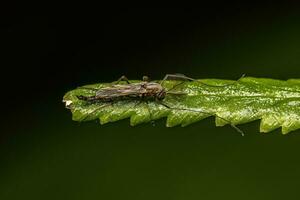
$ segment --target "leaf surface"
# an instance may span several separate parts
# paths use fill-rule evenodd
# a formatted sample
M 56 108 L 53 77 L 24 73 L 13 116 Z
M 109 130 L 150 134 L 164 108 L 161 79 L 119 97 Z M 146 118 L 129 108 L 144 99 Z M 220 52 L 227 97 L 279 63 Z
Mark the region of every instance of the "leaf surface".
M 285 134 L 300 128 L 300 79 L 291 79 L 286 81 L 262 78 L 244 77 L 237 81 L 214 79 L 204 79 L 193 81 L 186 81 L 171 92 L 179 92 L 185 94 L 167 94 L 162 103 L 169 107 L 164 106 L 159 102 L 152 101 L 148 102 L 132 99 L 110 103 L 88 103 L 77 98 L 77 95 L 91 96 L 95 95 L 95 90 L 80 88 L 67 92 L 63 98 L 67 108 L 71 109 L 72 115 L 72 119 L 76 121 L 86 121 L 99 119 L 101 124 L 112 122 L 130 117 L 130 125 L 135 125 L 148 122 L 165 117 L 167 117 L 166 125 L 169 127 L 180 125 L 184 127 L 190 124 L 201 120 L 210 116 L 215 116 L 216 120 L 216 126 L 223 126 L 227 124 L 237 125 L 246 123 L 260 119 L 260 132 L 269 132 L 277 128 L 282 127 L 282 133 Z M 111 86 L 115 83 L 101 83 L 97 84 L 89 85 L 83 87 L 98 89 Z M 163 86 L 168 90 L 179 83 L 179 81 L 166 81 Z

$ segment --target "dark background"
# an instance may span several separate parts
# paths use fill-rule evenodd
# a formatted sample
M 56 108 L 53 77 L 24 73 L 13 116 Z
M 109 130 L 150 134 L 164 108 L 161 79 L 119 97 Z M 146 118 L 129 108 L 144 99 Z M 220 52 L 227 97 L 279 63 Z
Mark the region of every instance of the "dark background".
M 144 74 L 154 79 L 160 79 L 167 73 L 182 73 L 195 78 L 214 78 L 237 79 L 244 73 L 249 76 L 285 79 L 300 77 L 300 16 L 297 4 L 275 5 L 269 1 L 263 4 L 224 4 L 216 3 L 192 9 L 164 8 L 99 9 L 96 16 L 83 12 L 79 15 L 51 16 L 27 16 L 19 17 L 12 15 L 2 18 L 1 25 L 1 72 L 2 98 L 0 156 L 0 199 L 185 199 L 282 199 L 299 198 L 300 170 L 300 132 L 296 131 L 286 136 L 282 136 L 279 129 L 268 134 L 259 134 L 259 121 L 239 126 L 246 132 L 246 136 L 242 137 L 229 127 L 215 128 L 213 117 L 184 128 L 165 128 L 165 119 L 157 121 L 155 125 L 147 124 L 131 127 L 128 120 L 102 126 L 97 122 L 78 123 L 71 120 L 71 115 L 61 101 L 65 92 L 83 84 L 102 82 L 111 82 L 124 75 L 131 79 L 140 79 Z

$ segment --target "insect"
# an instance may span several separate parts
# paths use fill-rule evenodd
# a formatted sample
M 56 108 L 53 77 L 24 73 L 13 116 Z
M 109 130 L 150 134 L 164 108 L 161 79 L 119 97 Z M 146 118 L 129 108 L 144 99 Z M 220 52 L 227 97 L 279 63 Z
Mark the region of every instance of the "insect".
M 148 76 L 143 76 L 142 82 L 134 83 L 130 83 L 126 76 L 122 76 L 116 83 L 111 86 L 104 88 L 99 89 L 84 87 L 80 87 L 83 89 L 91 90 L 95 92 L 95 95 L 89 96 L 85 96 L 81 95 L 77 96 L 78 99 L 92 104 L 95 103 L 109 103 L 106 105 L 112 105 L 114 102 L 126 100 L 136 100 L 139 102 L 156 102 L 161 105 L 169 109 L 176 110 L 181 110 L 200 113 L 209 115 L 213 115 L 227 122 L 235 129 L 244 136 L 244 134 L 242 131 L 228 120 L 225 119 L 214 114 L 192 109 L 186 108 L 175 108 L 170 106 L 164 102 L 164 100 L 168 94 L 177 95 L 186 95 L 182 92 L 176 92 L 172 91 L 177 87 L 182 84 L 186 81 L 199 81 L 192 78 L 186 76 L 182 74 L 168 74 L 159 82 L 150 82 Z M 175 85 L 171 89 L 167 89 L 163 86 L 166 80 L 182 80 L 181 82 Z M 224 86 L 215 86 L 202 83 L 207 86 L 214 87 L 226 87 Z M 122 81 L 124 81 L 128 84 L 118 84 Z M 102 107 L 98 108 L 101 109 Z
M 90 89 L 96 92 L 94 96 L 77 96 L 78 99 L 83 100 L 89 102 L 111 102 L 115 101 L 133 99 L 137 100 L 154 101 L 161 101 L 165 98 L 167 93 L 178 94 L 184 94 L 182 93 L 175 93 L 170 91 L 180 84 L 176 85 L 168 91 L 163 86 L 164 80 L 175 79 L 194 80 L 191 78 L 187 77 L 184 75 L 175 75 L 167 74 L 163 80 L 159 83 L 153 82 L 149 82 L 149 78 L 146 76 L 143 77 L 143 81 L 138 83 L 130 83 L 126 76 L 122 76 L 117 82 L 117 84 L 111 86 L 112 87 L 103 88 L 99 90 L 91 88 L 84 88 L 86 89 Z M 118 83 L 122 81 L 126 81 L 127 85 L 119 84 Z

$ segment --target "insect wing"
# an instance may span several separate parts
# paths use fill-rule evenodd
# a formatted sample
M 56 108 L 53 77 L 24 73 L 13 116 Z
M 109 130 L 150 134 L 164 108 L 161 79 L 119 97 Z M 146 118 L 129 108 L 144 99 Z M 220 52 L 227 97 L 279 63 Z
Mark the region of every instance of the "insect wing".
M 111 97 L 111 98 L 115 97 L 126 96 L 139 94 L 141 91 L 141 85 L 139 84 L 130 84 L 126 85 L 115 85 L 111 87 L 105 88 L 102 89 L 96 92 L 96 96 L 101 97 Z

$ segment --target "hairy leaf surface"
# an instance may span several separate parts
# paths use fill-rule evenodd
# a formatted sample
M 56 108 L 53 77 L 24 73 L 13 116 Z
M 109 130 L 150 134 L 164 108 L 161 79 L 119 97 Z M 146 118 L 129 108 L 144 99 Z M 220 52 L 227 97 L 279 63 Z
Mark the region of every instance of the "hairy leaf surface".
M 292 79 L 285 81 L 262 78 L 244 77 L 237 81 L 213 79 L 204 79 L 193 81 L 187 81 L 182 84 L 171 91 L 178 92 L 185 94 L 167 94 L 165 99 L 161 102 L 171 108 L 164 106 L 157 102 L 150 102 L 131 100 L 121 101 L 110 103 L 88 103 L 78 99 L 77 95 L 91 96 L 95 94 L 95 91 L 82 88 L 78 88 L 65 94 L 63 100 L 71 111 L 73 120 L 78 121 L 85 121 L 99 119 L 101 124 L 112 122 L 130 117 L 130 125 L 135 125 L 166 117 L 167 119 L 166 125 L 169 127 L 180 125 L 184 127 L 190 124 L 211 116 L 215 116 L 216 120 L 216 126 L 222 126 L 229 123 L 235 125 L 242 124 L 260 119 L 260 132 L 269 132 L 277 128 L 282 127 L 282 133 L 285 134 L 300 128 L 300 79 Z M 99 89 L 110 86 L 115 83 L 102 83 L 84 86 L 85 87 Z M 178 81 L 166 81 L 163 86 L 167 89 L 171 88 L 181 82 Z

